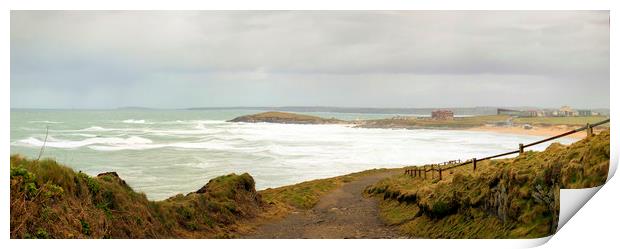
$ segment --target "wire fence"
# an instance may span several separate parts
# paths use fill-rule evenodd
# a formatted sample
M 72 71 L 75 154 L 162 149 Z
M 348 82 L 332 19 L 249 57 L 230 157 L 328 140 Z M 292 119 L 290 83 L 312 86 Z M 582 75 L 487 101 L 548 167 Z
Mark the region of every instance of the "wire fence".
M 442 180 L 442 172 L 451 169 L 471 164 L 473 165 L 473 170 L 476 171 L 477 163 L 483 161 L 518 153 L 522 154 L 526 148 L 563 137 L 582 131 L 586 130 L 589 137 L 593 134 L 593 128 L 610 122 L 610 118 L 602 121 L 592 124 L 587 124 L 584 126 L 558 135 L 551 137 L 527 144 L 519 144 L 518 150 L 511 151 L 499 154 L 478 159 L 474 158 L 465 161 L 457 160 L 452 160 L 437 164 L 432 164 L 405 170 L 405 175 L 409 175 L 415 177 L 427 177 L 427 172 L 431 172 L 431 178 L 434 178 L 434 172 L 438 172 L 439 180 Z

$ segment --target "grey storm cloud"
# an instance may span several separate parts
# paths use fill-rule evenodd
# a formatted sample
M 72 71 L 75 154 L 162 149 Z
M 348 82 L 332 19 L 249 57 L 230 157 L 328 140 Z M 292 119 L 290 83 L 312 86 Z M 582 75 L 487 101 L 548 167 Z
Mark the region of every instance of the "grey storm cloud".
M 549 107 L 567 104 L 582 107 L 609 107 L 609 11 L 11 11 L 11 106 L 49 108 L 112 108 L 122 106 L 175 107 L 224 106 L 283 106 L 287 105 L 385 107 L 475 106 L 536 106 Z

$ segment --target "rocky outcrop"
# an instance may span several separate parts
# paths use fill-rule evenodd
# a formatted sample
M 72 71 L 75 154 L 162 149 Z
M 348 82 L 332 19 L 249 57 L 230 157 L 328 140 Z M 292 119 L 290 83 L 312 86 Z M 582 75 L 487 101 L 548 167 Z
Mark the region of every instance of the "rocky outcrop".
M 333 118 L 328 119 L 309 115 L 298 114 L 294 113 L 278 112 L 265 112 L 256 114 L 241 116 L 228 121 L 231 122 L 241 122 L 256 123 L 261 122 L 274 123 L 297 124 L 345 124 L 349 122 Z

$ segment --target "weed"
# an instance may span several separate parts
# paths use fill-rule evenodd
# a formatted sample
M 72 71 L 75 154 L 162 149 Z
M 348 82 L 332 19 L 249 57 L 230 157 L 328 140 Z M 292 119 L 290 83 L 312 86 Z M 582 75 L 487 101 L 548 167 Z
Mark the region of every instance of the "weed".
M 38 228 L 36 231 L 35 236 L 36 238 L 41 239 L 48 239 L 49 237 L 49 235 L 47 231 L 43 228 Z
M 90 232 L 90 227 L 89 223 L 82 219 L 80 219 L 80 220 L 82 231 L 83 234 L 89 236 L 91 231 Z
M 45 189 L 44 194 L 46 198 L 55 198 L 60 197 L 63 195 L 64 191 L 65 190 L 61 187 L 57 185 L 53 184 L 47 184 Z

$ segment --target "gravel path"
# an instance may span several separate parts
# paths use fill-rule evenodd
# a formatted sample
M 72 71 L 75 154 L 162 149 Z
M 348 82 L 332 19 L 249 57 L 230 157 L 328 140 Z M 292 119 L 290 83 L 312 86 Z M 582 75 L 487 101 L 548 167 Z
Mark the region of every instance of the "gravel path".
M 255 233 L 251 234 L 245 238 L 281 238 L 285 239 L 306 238 L 328 238 L 332 239 L 343 238 L 398 238 L 399 236 L 395 228 L 387 226 L 378 218 L 378 205 L 375 200 L 362 197 L 362 192 L 366 186 L 370 185 L 390 175 L 392 173 L 384 173 L 364 177 L 345 184 L 322 198 L 312 210 L 294 212 L 285 218 L 259 227 Z

